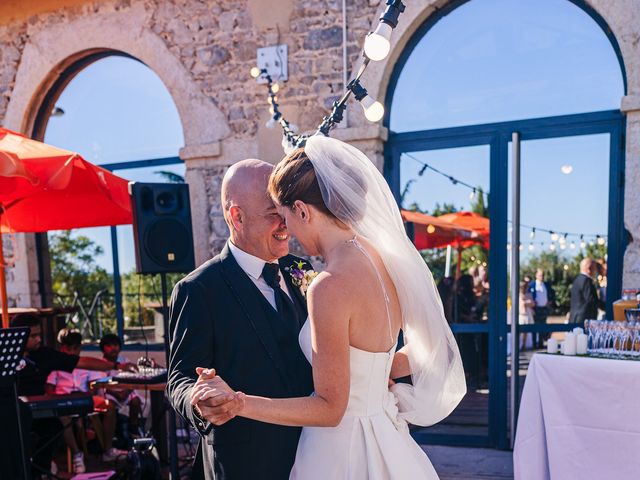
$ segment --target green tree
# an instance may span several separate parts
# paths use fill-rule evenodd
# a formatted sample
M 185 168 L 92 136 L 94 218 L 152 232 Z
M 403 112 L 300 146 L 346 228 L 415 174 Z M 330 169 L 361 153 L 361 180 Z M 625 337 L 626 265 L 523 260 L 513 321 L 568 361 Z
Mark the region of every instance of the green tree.
M 81 235 L 74 235 L 71 230 L 50 234 L 49 239 L 49 249 L 51 264 L 52 287 L 55 304 L 69 305 L 76 294 L 87 311 L 100 291 L 109 292 L 113 283 L 113 276 L 96 263 L 96 259 L 103 254 L 103 249 L 88 237 Z M 91 320 L 94 325 L 98 317 L 103 321 L 103 328 L 111 330 L 115 328 L 115 308 L 112 295 L 101 295 L 99 307 L 94 313 Z

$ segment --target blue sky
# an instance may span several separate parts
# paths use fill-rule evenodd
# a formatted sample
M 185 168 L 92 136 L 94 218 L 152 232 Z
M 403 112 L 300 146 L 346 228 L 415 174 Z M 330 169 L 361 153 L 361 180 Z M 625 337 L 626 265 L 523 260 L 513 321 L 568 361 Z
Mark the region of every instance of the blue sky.
M 416 46 L 399 79 L 391 107 L 391 129 L 398 132 L 613 109 L 618 109 L 623 92 L 622 76 L 613 48 L 595 21 L 568 0 L 471 0 L 439 21 Z M 174 103 L 159 78 L 144 65 L 128 58 L 112 57 L 93 63 L 72 80 L 57 103 L 66 113 L 50 120 L 44 141 L 78 152 L 96 164 L 174 156 L 183 144 L 182 128 Z M 522 147 L 522 222 L 556 230 L 606 234 L 608 187 L 608 137 L 601 135 L 525 142 Z M 488 147 L 471 147 L 444 151 L 414 153 L 418 158 L 464 181 L 488 189 L 489 175 Z M 413 184 L 407 203 L 415 201 L 425 209 L 432 209 L 436 202 L 468 208 L 470 191 L 428 171 Z M 121 272 L 134 267 L 131 227 L 118 227 Z M 152 172 L 162 169 L 184 174 L 184 165 L 115 172 L 133 181 L 163 181 Z M 81 230 L 104 246 L 105 254 L 96 260 L 111 272 L 112 268 L 109 228 Z M 402 184 L 417 176 L 420 165 L 408 158 L 402 165 Z M 573 171 L 569 176 L 560 172 L 561 165 L 572 165 Z M 536 235 L 536 242 L 549 241 L 548 236 Z M 528 238 L 528 230 L 523 230 L 523 238 Z
M 437 22 L 414 49 L 399 78 L 390 112 L 390 128 L 397 132 L 420 130 L 605 110 L 618 109 L 624 92 L 621 72 L 615 53 L 607 37 L 588 14 L 567 0 L 471 0 Z M 584 136 L 523 142 L 521 153 L 522 163 L 521 222 L 550 230 L 607 234 L 609 140 L 607 135 Z M 428 211 L 437 203 L 447 202 L 468 209 L 470 190 L 428 171 L 421 177 L 417 175 L 422 165 L 409 158 L 401 164 L 401 186 L 411 179 L 417 179 L 406 198 L 405 205 L 415 202 Z M 413 156 L 461 180 L 488 190 L 489 178 L 489 147 L 468 147 L 441 151 L 415 152 Z M 551 236 L 537 232 L 534 253 L 540 249 L 542 240 L 547 247 Z M 521 229 L 521 238 L 528 244 L 530 229 Z M 570 165 L 574 170 L 568 176 L 561 171 L 562 165 Z

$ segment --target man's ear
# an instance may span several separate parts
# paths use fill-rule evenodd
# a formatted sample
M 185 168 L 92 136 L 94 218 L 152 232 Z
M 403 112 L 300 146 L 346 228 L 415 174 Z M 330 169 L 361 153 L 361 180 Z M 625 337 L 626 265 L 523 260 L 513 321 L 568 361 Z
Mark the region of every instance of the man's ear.
M 244 219 L 243 213 L 240 207 L 236 206 L 231 206 L 229 210 L 229 215 L 230 221 L 235 231 L 241 230 Z

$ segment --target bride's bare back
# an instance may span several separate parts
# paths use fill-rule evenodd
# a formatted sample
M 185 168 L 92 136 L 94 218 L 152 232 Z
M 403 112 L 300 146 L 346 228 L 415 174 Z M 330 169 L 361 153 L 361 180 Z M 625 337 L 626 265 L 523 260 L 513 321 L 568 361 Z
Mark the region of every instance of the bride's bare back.
M 349 345 L 359 349 L 372 352 L 386 352 L 395 344 L 402 324 L 401 310 L 396 290 L 380 256 L 367 240 L 358 236 L 354 241 L 348 241 L 336 251 L 326 268 L 326 274 L 330 275 L 337 288 L 344 292 L 340 300 L 341 306 L 348 312 L 349 332 Z M 386 306 L 385 291 L 388 303 Z

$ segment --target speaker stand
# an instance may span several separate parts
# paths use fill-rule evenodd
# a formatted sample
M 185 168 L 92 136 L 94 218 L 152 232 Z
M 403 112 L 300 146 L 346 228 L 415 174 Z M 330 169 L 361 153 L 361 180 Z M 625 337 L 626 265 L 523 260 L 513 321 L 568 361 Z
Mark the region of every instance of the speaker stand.
M 176 415 L 174 410 L 171 406 L 168 410 L 168 420 L 167 424 L 169 443 L 169 454 L 170 480 L 179 480 L 178 457 L 176 422 Z M 169 343 L 169 317 L 168 302 L 167 277 L 166 273 L 161 273 L 162 312 L 164 328 L 164 337 L 166 364 L 167 369 L 169 369 L 170 346 Z

